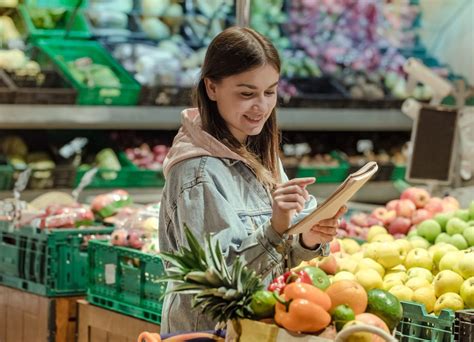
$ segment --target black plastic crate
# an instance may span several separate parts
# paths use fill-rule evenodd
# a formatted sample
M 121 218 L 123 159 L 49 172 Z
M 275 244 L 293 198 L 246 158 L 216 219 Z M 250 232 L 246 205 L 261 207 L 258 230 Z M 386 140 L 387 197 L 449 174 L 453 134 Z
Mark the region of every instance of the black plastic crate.
M 474 308 L 469 310 L 463 310 L 455 312 L 454 333 L 454 341 L 459 342 L 472 342 L 474 339 Z
M 14 103 L 15 95 L 15 86 L 11 80 L 8 77 L 3 70 L 0 70 L 0 104 L 9 104 Z
M 162 105 L 163 106 L 171 105 L 178 106 L 190 106 L 192 102 L 192 88 L 182 88 L 171 86 L 161 86 L 151 87 L 143 86 L 140 94 L 139 105 L 146 106 Z

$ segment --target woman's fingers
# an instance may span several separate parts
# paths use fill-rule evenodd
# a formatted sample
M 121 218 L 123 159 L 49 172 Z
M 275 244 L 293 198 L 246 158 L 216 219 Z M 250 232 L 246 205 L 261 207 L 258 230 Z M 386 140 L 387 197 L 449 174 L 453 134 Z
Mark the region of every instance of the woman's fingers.
M 283 187 L 279 188 L 272 193 L 274 197 L 286 194 L 299 194 L 302 196 L 306 199 L 309 197 L 307 190 L 297 185 L 289 185 L 291 186 Z
M 313 183 L 316 181 L 316 178 L 312 177 L 306 177 L 302 178 L 296 178 L 292 179 L 285 183 L 277 185 L 277 188 L 292 185 L 297 185 L 301 187 L 304 187 Z
M 335 227 L 325 227 L 321 226 L 317 225 L 319 226 L 315 226 L 310 230 L 314 233 L 320 234 L 319 233 L 327 235 L 335 236 L 337 233 L 337 228 Z
M 331 218 L 333 219 L 328 219 L 320 221 L 318 224 L 318 226 L 329 227 L 337 227 L 338 225 L 338 219 L 336 218 Z

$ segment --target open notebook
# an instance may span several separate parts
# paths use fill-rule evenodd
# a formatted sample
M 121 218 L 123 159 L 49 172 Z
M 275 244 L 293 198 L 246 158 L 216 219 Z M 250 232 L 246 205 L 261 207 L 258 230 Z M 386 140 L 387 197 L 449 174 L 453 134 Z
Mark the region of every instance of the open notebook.
M 346 204 L 349 200 L 373 175 L 378 170 L 378 166 L 376 162 L 369 162 L 357 171 L 349 175 L 341 185 L 320 205 L 311 213 L 302 220 L 288 229 L 287 234 L 299 234 L 309 230 L 320 221 L 334 217 L 342 206 Z

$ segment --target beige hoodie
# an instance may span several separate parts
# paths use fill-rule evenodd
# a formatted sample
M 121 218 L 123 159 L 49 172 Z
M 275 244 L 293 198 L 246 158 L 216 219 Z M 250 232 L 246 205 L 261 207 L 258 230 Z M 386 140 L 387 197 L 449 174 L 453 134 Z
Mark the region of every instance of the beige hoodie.
M 163 167 L 165 178 L 174 165 L 182 161 L 193 158 L 203 156 L 208 156 L 231 159 L 246 163 L 245 159 L 236 153 L 232 151 L 226 146 L 211 135 L 203 130 L 201 118 L 197 108 L 190 108 L 182 111 L 182 126 L 174 139 L 173 144 L 167 156 L 164 161 Z

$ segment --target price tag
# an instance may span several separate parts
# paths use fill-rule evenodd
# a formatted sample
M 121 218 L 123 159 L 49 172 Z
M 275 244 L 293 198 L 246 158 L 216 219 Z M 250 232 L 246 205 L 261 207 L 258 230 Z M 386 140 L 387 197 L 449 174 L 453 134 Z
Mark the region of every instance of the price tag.
M 106 264 L 105 267 L 105 283 L 108 285 L 112 285 L 116 283 L 116 267 L 118 267 L 114 264 Z
M 80 182 L 78 186 L 73 190 L 72 195 L 75 200 L 78 201 L 79 196 L 82 191 L 91 183 L 94 177 L 98 171 L 98 167 L 95 167 L 85 173 Z

